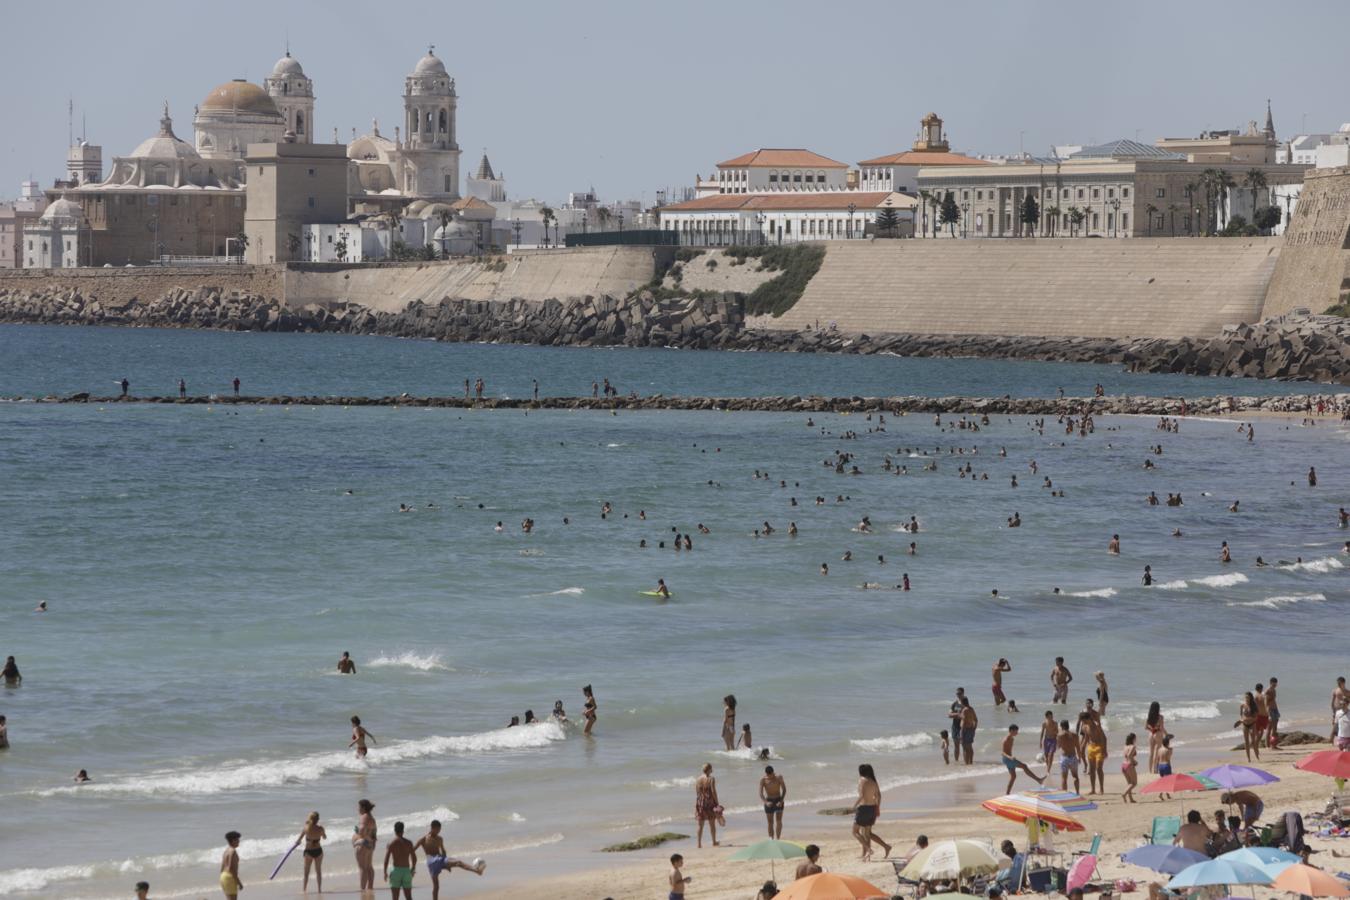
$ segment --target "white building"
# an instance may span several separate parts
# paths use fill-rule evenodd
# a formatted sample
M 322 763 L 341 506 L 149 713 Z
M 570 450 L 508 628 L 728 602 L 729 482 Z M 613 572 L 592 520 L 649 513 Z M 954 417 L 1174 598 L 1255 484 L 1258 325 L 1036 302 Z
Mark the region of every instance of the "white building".
M 87 264 L 86 257 L 89 251 L 89 225 L 79 204 L 61 197 L 50 204 L 36 222 L 26 227 L 23 235 L 24 245 L 24 268 L 72 268 Z
M 1293 163 L 1320 168 L 1326 168 L 1346 165 L 1347 150 L 1350 150 L 1350 123 L 1345 123 L 1334 133 L 1306 134 L 1298 135 L 1276 149 L 1276 161 L 1280 163 Z
M 294 134 L 296 143 L 312 143 L 314 133 L 314 105 L 313 82 L 305 74 L 299 61 L 292 57 L 288 47 L 284 56 L 277 61 L 270 76 L 265 81 L 266 89 L 282 118 L 285 131 Z
M 819 192 L 847 190 L 847 165 L 804 149 L 780 149 L 766 148 L 747 153 L 717 164 L 713 181 L 718 185 L 718 194 L 753 194 L 775 192 Z
M 876 233 L 878 218 L 886 208 L 895 210 L 901 235 L 912 235 L 917 197 L 899 192 L 840 191 L 815 193 L 774 193 L 708 196 L 659 208 L 659 226 L 662 230 L 679 232 L 681 244 L 700 246 L 720 246 L 761 240 L 773 243 L 862 238 Z
M 355 223 L 325 224 L 308 224 L 301 226 L 301 247 L 302 257 L 305 261 L 320 262 L 360 262 L 364 260 L 364 240 L 361 225 Z
M 918 194 L 918 169 L 927 166 L 948 166 L 981 165 L 983 160 L 952 152 L 943 129 L 943 120 L 931 111 L 921 120 L 919 136 L 909 150 L 862 161 L 858 164 L 857 189 L 864 191 L 902 192 Z

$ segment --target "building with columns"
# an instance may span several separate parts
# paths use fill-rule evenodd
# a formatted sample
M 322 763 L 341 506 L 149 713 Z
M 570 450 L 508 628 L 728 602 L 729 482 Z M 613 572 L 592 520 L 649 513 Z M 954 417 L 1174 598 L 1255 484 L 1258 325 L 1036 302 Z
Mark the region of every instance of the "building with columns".
M 266 91 L 282 118 L 284 131 L 295 135 L 295 143 L 312 144 L 315 131 L 313 82 L 305 74 L 299 61 L 292 57 L 288 46 L 285 54 L 275 65 L 264 83 Z

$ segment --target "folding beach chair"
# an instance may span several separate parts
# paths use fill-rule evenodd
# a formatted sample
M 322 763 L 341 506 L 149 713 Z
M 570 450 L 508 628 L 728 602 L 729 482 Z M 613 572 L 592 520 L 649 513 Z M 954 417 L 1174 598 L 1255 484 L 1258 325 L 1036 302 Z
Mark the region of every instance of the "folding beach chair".
M 902 871 L 908 864 L 908 860 L 891 860 L 898 886 L 897 894 L 903 895 L 908 890 L 916 900 L 919 895 L 919 890 L 922 882 L 902 876 Z
M 1096 859 L 1100 859 L 1100 849 L 1102 841 L 1102 833 L 1095 833 L 1089 848 L 1082 850 L 1076 850 L 1072 852 L 1068 868 L 1072 868 L 1073 864 L 1080 856 L 1091 855 Z M 1094 878 L 1099 877 L 1099 872 L 1095 865 L 1091 876 Z
M 1158 844 L 1171 845 L 1176 837 L 1181 826 L 1181 816 L 1156 816 L 1153 820 L 1150 834 L 1146 835 L 1151 843 Z

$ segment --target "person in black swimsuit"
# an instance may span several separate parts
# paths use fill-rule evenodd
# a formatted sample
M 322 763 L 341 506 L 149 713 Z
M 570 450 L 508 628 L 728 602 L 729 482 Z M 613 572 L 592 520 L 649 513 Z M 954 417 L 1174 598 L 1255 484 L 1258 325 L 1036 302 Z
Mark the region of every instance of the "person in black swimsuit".
M 587 685 L 582 688 L 585 699 L 583 714 L 585 723 L 583 733 L 590 736 L 597 717 L 597 704 L 593 694 L 592 685 Z
M 1107 681 L 1103 671 L 1098 671 L 1094 673 L 1097 684 L 1096 690 L 1097 706 L 1098 716 L 1105 719 L 1109 698 L 1109 693 Z
M 297 840 L 297 845 L 304 841 L 303 860 L 304 864 L 302 890 L 306 892 L 311 866 L 314 871 L 318 890 L 322 893 L 322 875 L 321 868 L 323 853 L 322 842 L 326 837 L 326 830 L 319 822 L 319 813 L 315 811 L 309 814 Z
M 775 772 L 774 766 L 765 766 L 764 774 L 759 784 L 759 793 L 767 820 L 768 835 L 772 839 L 781 839 L 783 814 L 787 789 L 784 778 Z

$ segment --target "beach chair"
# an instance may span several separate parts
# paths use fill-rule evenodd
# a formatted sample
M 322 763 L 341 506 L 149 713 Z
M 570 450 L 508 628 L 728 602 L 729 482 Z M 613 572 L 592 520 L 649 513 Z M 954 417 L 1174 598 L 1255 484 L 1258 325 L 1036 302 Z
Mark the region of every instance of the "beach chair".
M 902 871 L 908 864 L 908 860 L 891 860 L 898 886 L 897 894 L 902 895 L 908 890 L 916 900 L 918 898 L 921 885 L 920 881 L 910 879 L 901 875 Z
M 1171 845 L 1175 839 L 1181 826 L 1181 816 L 1157 816 L 1153 818 L 1151 832 L 1147 836 L 1150 843 L 1167 845 Z
M 1081 856 L 1091 855 L 1096 859 L 1100 859 L 1100 851 L 1102 840 L 1102 833 L 1095 833 L 1089 848 L 1082 850 L 1075 850 L 1071 855 L 1068 868 L 1072 868 L 1073 863 Z M 1099 873 L 1095 864 L 1092 874 L 1093 879 L 1098 877 Z

